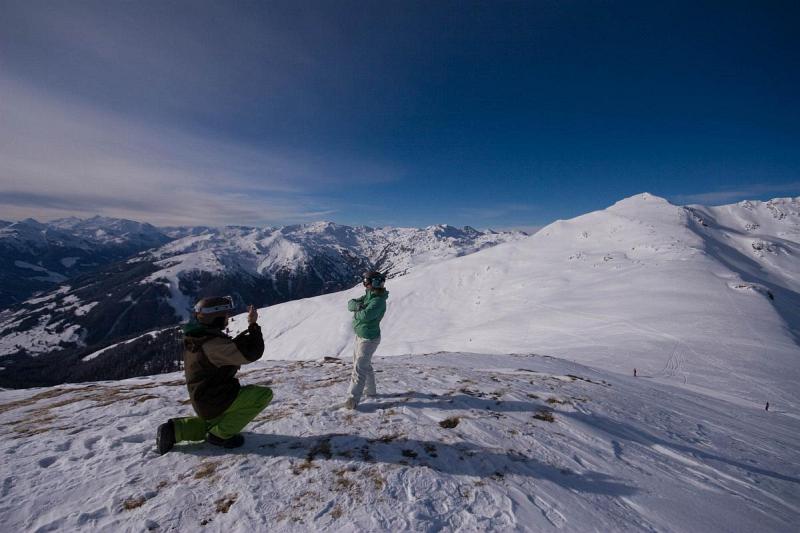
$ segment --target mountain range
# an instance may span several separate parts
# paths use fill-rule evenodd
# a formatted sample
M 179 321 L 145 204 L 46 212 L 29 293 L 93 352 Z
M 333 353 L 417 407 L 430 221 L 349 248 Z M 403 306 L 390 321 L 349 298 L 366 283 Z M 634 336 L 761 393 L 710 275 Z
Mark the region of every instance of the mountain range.
M 390 292 L 379 353 L 385 356 L 464 351 L 486 354 L 535 353 L 560 357 L 615 373 L 660 376 L 691 389 L 721 391 L 747 401 L 796 402 L 800 367 L 800 197 L 713 207 L 673 205 L 659 196 L 640 194 L 620 201 L 606 209 L 548 225 L 534 235 L 466 256 L 424 265 L 386 285 Z M 353 337 L 345 301 L 362 293 L 359 287 L 348 291 L 262 309 L 260 321 L 270 357 L 277 359 L 313 359 L 323 356 L 348 357 L 352 350 Z M 233 321 L 233 332 L 246 326 L 243 315 Z
M 348 389 L 353 335 L 346 301 L 364 291 L 360 287 L 260 308 L 259 321 L 267 347 L 263 358 L 238 372 L 243 383 L 269 386 L 275 394 L 271 404 L 244 429 L 244 447 L 229 451 L 198 443 L 181 443 L 163 457 L 154 448 L 155 427 L 170 418 L 192 414 L 182 373 L 28 390 L 0 390 L 0 453 L 8 466 L 0 485 L 0 520 L 13 530 L 141 530 L 290 531 L 621 531 L 794 532 L 800 507 L 800 394 L 800 197 L 713 207 L 675 205 L 650 194 L 623 199 L 608 208 L 547 226 L 535 234 L 466 255 L 419 263 L 389 281 L 387 309 L 374 365 L 378 392 L 353 410 L 336 408 Z M 122 367 L 140 348 L 157 341 L 157 330 L 83 356 L 86 365 L 107 360 Z M 227 266 L 223 256 L 209 261 L 199 247 L 164 260 L 160 255 L 127 264 L 154 262 L 150 273 L 180 265 Z M 162 278 L 166 308 L 175 311 L 166 273 Z M 38 305 L 63 305 L 72 288 Z M 246 327 L 246 316 L 237 315 L 229 328 L 234 334 Z M 80 365 L 72 356 L 61 359 L 61 366 Z
M 0 354 L 3 358 L 0 386 L 38 385 L 89 379 L 118 378 L 170 370 L 179 364 L 175 325 L 188 319 L 195 300 L 207 295 L 231 295 L 241 310 L 247 305 L 265 306 L 346 289 L 354 285 L 363 271 L 377 268 L 392 277 L 401 276 L 420 265 L 462 255 L 526 236 L 523 232 L 494 232 L 440 225 L 421 229 L 352 227 L 326 222 L 271 228 L 236 227 L 214 228 L 159 228 L 131 221 L 96 217 L 88 220 L 62 219 L 45 225 L 29 219 L 0 228 L 0 244 L 6 252 L 4 283 L 10 298 L 44 285 L 51 288 L 0 311 Z M 103 349 L 103 357 L 90 356 Z

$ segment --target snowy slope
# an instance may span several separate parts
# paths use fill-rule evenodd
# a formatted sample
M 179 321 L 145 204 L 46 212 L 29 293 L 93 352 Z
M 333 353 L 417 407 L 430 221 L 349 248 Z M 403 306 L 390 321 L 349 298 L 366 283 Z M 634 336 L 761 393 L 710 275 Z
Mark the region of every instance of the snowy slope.
M 82 219 L 75 217 L 59 219 L 49 222 L 49 227 L 54 227 L 90 241 L 111 245 L 113 244 L 130 246 L 140 249 L 148 249 L 162 245 L 171 239 L 162 230 L 150 224 L 130 220 L 99 216 L 95 216 L 87 219 Z
M 40 386 L 89 378 L 104 379 L 142 375 L 143 368 L 165 368 L 161 365 L 147 365 L 147 357 L 162 357 L 175 346 L 170 337 L 150 343 L 137 358 L 137 365 L 123 365 L 130 373 L 121 377 L 117 371 L 122 360 L 128 358 L 131 341 L 142 334 L 186 320 L 196 299 L 213 294 L 232 295 L 238 304 L 252 303 L 261 306 L 338 291 L 350 287 L 363 271 L 377 267 L 394 275 L 403 275 L 419 265 L 469 253 L 503 242 L 524 238 L 524 232 L 481 232 L 468 227 L 432 226 L 425 229 L 349 227 L 326 222 L 274 228 L 245 227 L 169 229 L 169 237 L 155 231 L 150 225 L 129 221 L 96 217 L 88 220 L 65 219 L 40 228 L 45 232 L 72 232 L 108 247 L 119 241 L 143 246 L 151 239 L 174 239 L 168 243 L 121 262 L 67 280 L 56 290 L 30 298 L 0 313 L 0 356 L 6 358 L 0 370 L 0 386 Z M 35 264 L 17 261 L 19 269 L 39 278 L 58 274 Z M 59 260 L 77 260 L 74 253 Z
M 800 246 L 797 239 L 798 213 L 776 218 L 769 208 L 757 213 L 741 206 L 766 232 L 749 237 L 753 242 L 768 239 L 781 245 L 778 258 L 751 246 L 731 247 L 716 225 L 698 223 L 696 210 L 676 206 L 646 193 L 626 199 L 605 210 L 549 225 L 528 239 L 501 245 L 464 257 L 421 267 L 387 285 L 390 293 L 379 355 L 395 355 L 467 350 L 484 353 L 539 353 L 558 356 L 627 375 L 636 367 L 641 374 L 752 405 L 761 405 L 768 400 L 798 407 L 800 307 Z M 352 335 L 345 303 L 361 291 L 357 288 L 347 292 L 292 302 L 261 310 L 261 322 L 271 357 L 282 359 L 314 359 L 324 355 L 347 356 L 351 352 Z M 232 329 L 242 329 L 245 319 L 239 316 Z M 734 207 L 709 211 L 737 212 Z
M 0 494 L 0 522 L 7 531 L 320 531 L 615 531 L 793 532 L 800 518 L 800 421 L 795 415 L 736 405 L 651 380 L 618 375 L 547 357 L 455 353 L 377 359 L 379 398 L 365 403 L 359 412 L 331 411 L 328 406 L 344 395 L 349 368 L 340 361 L 264 362 L 243 376 L 245 382 L 271 385 L 276 399 L 245 432 L 245 448 L 231 453 L 198 444 L 181 445 L 165 456 L 156 455 L 153 440 L 155 425 L 173 416 L 190 414 L 186 390 L 179 375 L 36 390 L 0 392 L 0 451 L 4 464 Z
M 181 374 L 33 390 L 0 391 L 0 453 L 4 459 L 0 497 L 0 521 L 8 530 L 130 531 L 157 530 L 262 531 L 622 531 L 793 532 L 800 517 L 800 415 L 798 397 L 798 279 L 797 200 L 714 208 L 678 207 L 651 195 L 638 195 L 599 212 L 550 225 L 532 237 L 465 256 L 417 267 L 389 283 L 390 296 L 376 368 L 380 396 L 365 401 L 356 412 L 331 409 L 346 393 L 352 337 L 345 300 L 361 293 L 358 289 L 262 308 L 260 320 L 267 342 L 266 359 L 242 369 L 242 381 L 272 386 L 276 399 L 245 432 L 245 448 L 231 453 L 199 444 L 181 445 L 163 458 L 154 452 L 155 426 L 171 417 L 192 414 Z M 241 316 L 233 320 L 232 331 L 245 327 Z
M 13 223 L 0 224 L 0 309 L 22 302 L 40 290 L 57 290 L 59 283 L 117 261 L 123 260 L 143 250 L 164 244 L 171 239 L 150 225 L 126 220 L 103 217 L 95 217 L 85 220 L 74 218 L 57 220 L 45 224 L 29 219 Z
M 326 286 L 356 279 L 366 269 L 378 269 L 393 277 L 407 273 L 413 267 L 471 253 L 501 243 L 520 239 L 526 236 L 523 232 L 483 232 L 467 227 L 461 229 L 446 225 L 432 226 L 423 229 L 411 228 L 388 228 L 350 227 L 327 222 L 319 222 L 278 228 L 229 227 L 204 231 L 181 238 L 131 260 L 131 262 L 153 261 L 159 268 L 141 283 L 155 283 L 162 279 L 169 286 L 173 306 L 184 318 L 194 295 L 186 293 L 182 281 L 200 275 L 221 276 L 239 273 L 246 276 L 260 277 L 270 281 L 277 292 L 291 292 L 293 284 L 319 285 L 323 293 Z

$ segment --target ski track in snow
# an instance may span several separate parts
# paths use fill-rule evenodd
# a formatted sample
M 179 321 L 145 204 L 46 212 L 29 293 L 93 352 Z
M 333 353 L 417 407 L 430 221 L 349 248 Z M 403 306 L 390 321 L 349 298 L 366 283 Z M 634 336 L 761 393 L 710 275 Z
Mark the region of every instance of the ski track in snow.
M 254 369 L 242 368 L 242 383 L 268 384 L 276 392 L 274 401 L 245 431 L 247 442 L 241 450 L 225 451 L 199 443 L 179 445 L 164 457 L 156 455 L 153 438 L 157 423 L 192 412 L 180 374 L 128 380 L 20 391 L 0 391 L 0 451 L 4 466 L 0 481 L 0 522 L 7 531 L 264 531 L 512 531 L 792 531 L 800 517 L 800 420 L 735 404 L 656 381 L 615 375 L 552 357 L 443 353 L 375 359 L 379 397 L 365 400 L 357 412 L 330 409 L 344 397 L 351 366 L 344 361 L 265 361 Z M 456 427 L 442 427 L 440 421 L 457 418 Z

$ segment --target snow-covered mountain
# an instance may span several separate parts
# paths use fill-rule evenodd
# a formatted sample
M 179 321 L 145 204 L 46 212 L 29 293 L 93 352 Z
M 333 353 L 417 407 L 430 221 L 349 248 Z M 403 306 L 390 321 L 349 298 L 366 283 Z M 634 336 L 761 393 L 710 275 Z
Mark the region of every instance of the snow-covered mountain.
M 345 301 L 360 292 L 357 288 L 261 309 L 259 321 L 266 337 L 266 358 L 241 370 L 242 382 L 272 386 L 276 399 L 245 431 L 245 447 L 231 452 L 198 444 L 182 444 L 163 457 L 154 451 L 154 429 L 167 418 L 192 414 L 182 374 L 0 393 L 0 452 L 7 462 L 0 495 L 0 521 L 12 530 L 140 530 L 285 531 L 631 531 L 786 532 L 795 530 L 800 514 L 799 308 L 800 198 L 711 208 L 675 206 L 648 194 L 628 198 L 604 210 L 552 224 L 535 235 L 464 256 L 416 266 L 405 275 L 390 280 L 388 307 L 375 365 L 379 394 L 351 412 L 330 407 L 346 392 L 352 336 Z M 233 319 L 232 332 L 245 327 L 243 315 Z M 130 345 L 151 342 L 156 333 L 132 340 Z M 94 353 L 85 364 L 102 361 L 106 353 Z
M 501 243 L 526 237 L 522 232 L 481 232 L 469 227 L 460 228 L 444 225 L 423 228 L 378 228 L 341 226 L 327 221 L 276 228 L 227 227 L 181 238 L 153 251 L 141 255 L 130 262 L 150 262 L 158 268 L 142 282 L 151 283 L 163 281 L 169 285 L 173 307 L 184 320 L 196 297 L 204 290 L 211 293 L 238 292 L 241 302 L 264 300 L 241 289 L 221 286 L 227 277 L 251 278 L 261 285 L 266 278 L 270 286 L 261 288 L 271 303 L 326 293 L 352 286 L 366 269 L 376 269 L 387 273 L 390 278 L 407 273 L 414 266 L 468 254 Z M 248 291 L 258 293 L 260 289 L 253 287 Z
M 49 227 L 54 227 L 91 241 L 107 244 L 125 245 L 143 250 L 157 247 L 170 240 L 163 230 L 150 224 L 130 220 L 99 216 L 95 216 L 88 219 L 83 219 L 72 217 L 55 220 L 48 223 Z
M 68 279 L 130 257 L 139 252 L 168 242 L 170 238 L 152 226 L 132 221 L 99 217 L 86 220 L 76 219 L 63 219 L 44 224 L 32 219 L 12 223 L 0 224 L 0 309 L 21 302 L 37 292 L 55 289 Z
M 685 387 L 724 393 L 747 403 L 762 404 L 769 399 L 797 406 L 800 365 L 800 199 L 782 199 L 712 208 L 674 206 L 659 197 L 643 194 L 620 201 L 610 208 L 547 226 L 530 238 L 494 247 L 478 253 L 419 267 L 408 275 L 387 284 L 390 293 L 380 353 L 387 356 L 466 350 L 481 353 L 539 353 L 562 357 L 612 371 L 666 377 Z M 262 310 L 261 322 L 271 357 L 279 359 L 315 359 L 322 356 L 347 356 L 352 348 L 352 336 L 345 302 L 361 292 L 357 287 L 349 292 L 293 302 Z M 243 317 L 238 317 L 234 329 L 244 327 Z
M 171 331 L 168 327 L 186 319 L 195 300 L 208 294 L 231 294 L 242 308 L 249 303 L 264 306 L 353 287 L 362 272 L 375 267 L 395 276 L 404 274 L 416 266 L 470 253 L 500 243 L 527 237 L 523 232 L 482 232 L 469 228 L 434 226 L 425 229 L 350 227 L 324 222 L 278 228 L 231 227 L 182 231 L 185 236 L 102 269 L 66 280 L 59 289 L 31 298 L 0 315 L 0 356 L 6 356 L 0 376 L 0 384 L 11 385 L 56 383 L 70 380 L 141 375 L 150 364 L 149 358 L 164 352 L 156 343 L 138 354 L 138 365 L 120 364 L 123 353 L 107 346 L 153 331 Z M 103 224 L 100 218 L 82 222 L 60 221 L 60 226 L 97 238 L 149 234 L 132 224 Z M 68 357 L 95 359 L 90 365 L 53 365 Z M 98 225 L 116 228 L 100 235 Z M 102 348 L 103 358 L 88 357 Z M 31 362 L 30 356 L 41 356 L 45 359 Z M 165 342 L 172 343 L 171 333 L 166 333 Z M 120 368 L 126 368 L 127 375 L 119 375 Z

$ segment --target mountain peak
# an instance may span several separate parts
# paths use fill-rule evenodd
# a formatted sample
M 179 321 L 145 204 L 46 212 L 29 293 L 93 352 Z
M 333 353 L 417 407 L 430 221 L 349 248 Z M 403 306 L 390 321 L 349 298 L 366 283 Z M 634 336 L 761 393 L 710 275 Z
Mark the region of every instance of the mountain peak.
M 613 205 L 674 205 L 664 198 L 647 192 L 643 192 L 623 199 Z
M 29 226 L 38 229 L 46 229 L 47 226 L 33 218 L 29 217 L 18 222 L 16 224 L 23 226 Z

